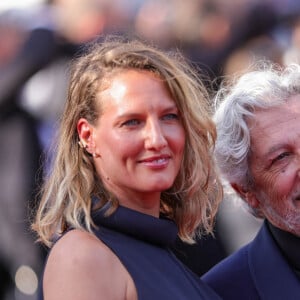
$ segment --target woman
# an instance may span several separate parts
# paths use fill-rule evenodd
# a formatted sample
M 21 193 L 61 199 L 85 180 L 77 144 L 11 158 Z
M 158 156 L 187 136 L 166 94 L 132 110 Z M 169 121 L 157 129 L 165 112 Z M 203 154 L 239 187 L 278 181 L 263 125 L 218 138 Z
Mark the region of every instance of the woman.
M 40 241 L 51 248 L 43 278 L 43 299 L 183 299 L 218 299 L 216 295 L 193 274 L 178 261 L 168 248 L 178 236 L 184 241 L 192 243 L 198 231 L 210 233 L 221 195 L 219 182 L 215 175 L 212 154 L 215 137 L 215 128 L 209 116 L 206 91 L 186 62 L 178 55 L 164 53 L 139 41 L 126 42 L 110 39 L 102 43 L 95 42 L 85 54 L 77 59 L 72 68 L 68 97 L 61 123 L 61 131 L 52 173 L 45 182 L 40 205 L 33 228 L 39 235 Z

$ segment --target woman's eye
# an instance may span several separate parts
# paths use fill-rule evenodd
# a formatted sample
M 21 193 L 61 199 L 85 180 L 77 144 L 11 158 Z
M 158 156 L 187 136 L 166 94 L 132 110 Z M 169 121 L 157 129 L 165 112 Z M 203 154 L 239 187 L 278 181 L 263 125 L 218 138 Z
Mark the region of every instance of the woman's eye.
M 174 113 L 169 113 L 171 114 L 166 114 L 163 118 L 163 119 L 168 120 L 175 120 L 179 119 L 179 118 L 178 114 Z
M 136 119 L 132 119 L 128 120 L 122 123 L 122 126 L 135 126 L 140 124 L 140 121 Z

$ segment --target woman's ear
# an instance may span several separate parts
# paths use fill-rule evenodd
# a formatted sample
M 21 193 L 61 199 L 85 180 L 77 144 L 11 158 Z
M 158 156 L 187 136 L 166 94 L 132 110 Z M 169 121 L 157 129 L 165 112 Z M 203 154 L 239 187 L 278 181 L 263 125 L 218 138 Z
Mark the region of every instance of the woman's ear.
M 82 148 L 87 149 L 85 150 L 91 154 L 93 154 L 94 143 L 93 138 L 93 126 L 84 118 L 80 118 L 78 122 L 77 123 L 77 130 L 79 138 L 79 143 Z
M 239 185 L 235 183 L 231 183 L 231 186 L 244 201 L 248 203 L 248 205 L 252 207 L 253 209 L 257 209 L 258 208 L 260 203 L 256 196 L 256 194 L 252 191 L 250 191 Z

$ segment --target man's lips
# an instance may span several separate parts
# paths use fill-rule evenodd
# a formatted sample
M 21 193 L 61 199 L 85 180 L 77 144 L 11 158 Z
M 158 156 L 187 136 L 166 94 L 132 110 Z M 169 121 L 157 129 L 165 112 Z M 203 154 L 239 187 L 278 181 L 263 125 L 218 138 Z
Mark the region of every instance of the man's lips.
M 291 196 L 291 197 L 293 200 L 294 201 L 300 201 L 300 192 L 298 187 L 297 189 L 295 189 Z

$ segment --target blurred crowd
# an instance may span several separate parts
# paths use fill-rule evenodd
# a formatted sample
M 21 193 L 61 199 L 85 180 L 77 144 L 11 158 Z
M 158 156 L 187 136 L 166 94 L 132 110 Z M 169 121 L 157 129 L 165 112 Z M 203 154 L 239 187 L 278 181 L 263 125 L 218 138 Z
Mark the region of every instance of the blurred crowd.
M 37 245 L 29 227 L 29 221 L 38 200 L 37 189 L 44 173 L 47 172 L 47 161 L 43 159 L 52 155 L 48 153 L 54 137 L 55 128 L 66 97 L 66 84 L 68 76 L 68 65 L 74 56 L 81 51 L 82 46 L 97 36 L 102 37 L 109 33 L 118 35 L 137 36 L 167 50 L 178 49 L 194 64 L 199 68 L 199 74 L 207 84 L 211 91 L 215 90 L 225 77 L 247 71 L 256 60 L 267 59 L 283 65 L 293 62 L 300 63 L 300 1 L 296 0 L 105 0 L 48 0 L 20 9 L 14 8 L 3 10 L 0 15 L 0 136 L 1 140 L 0 155 L 1 167 L 0 178 L 0 240 L 0 299 L 8 300 L 17 299 L 35 299 L 38 278 L 41 274 L 42 263 L 46 255 L 46 250 Z M 230 203 L 231 199 L 226 199 L 222 205 L 216 226 L 216 238 L 199 241 L 199 247 L 186 248 L 182 245 L 178 246 L 178 255 L 196 272 L 200 275 L 219 260 L 251 239 L 261 223 L 246 214 L 237 213 Z M 205 261 L 201 261 L 202 251 L 210 253 Z

